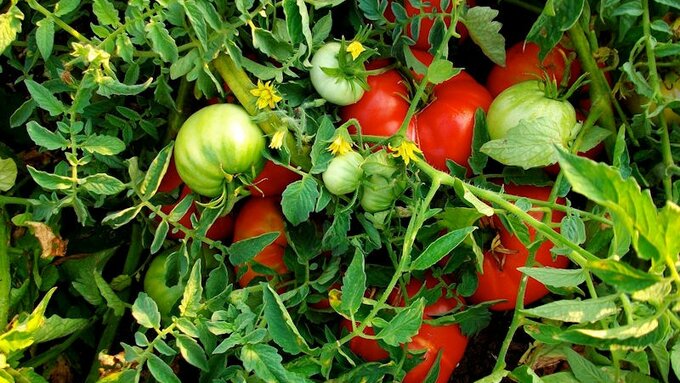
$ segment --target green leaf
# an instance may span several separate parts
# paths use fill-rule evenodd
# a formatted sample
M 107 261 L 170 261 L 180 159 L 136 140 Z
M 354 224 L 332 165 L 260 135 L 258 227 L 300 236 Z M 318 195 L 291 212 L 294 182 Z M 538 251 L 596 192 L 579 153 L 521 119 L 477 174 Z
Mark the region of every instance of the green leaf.
M 588 336 L 599 339 L 612 339 L 623 340 L 631 338 L 640 338 L 652 332 L 657 329 L 659 325 L 659 321 L 654 318 L 647 318 L 645 319 L 639 320 L 627 325 L 606 329 L 578 329 L 577 331 Z
M 281 204 L 283 213 L 288 221 L 295 225 L 305 221 L 309 218 L 310 213 L 314 211 L 316 202 L 319 197 L 319 193 L 317 181 L 310 175 L 305 175 L 302 179 L 289 184 L 282 195 L 282 200 Z
M 17 176 L 17 167 L 15 162 L 11 159 L 4 159 L 0 158 L 0 191 L 7 191 L 12 188 L 15 184 Z
M 343 313 L 348 313 L 351 317 L 357 312 L 361 305 L 362 300 L 366 290 L 366 278 L 364 254 L 359 248 L 356 248 L 351 262 L 343 278 L 342 291 L 342 299 L 338 310 Z
M 675 374 L 676 378 L 680 379 L 680 341 L 677 341 L 673 346 L 670 352 L 670 360 L 672 368 Z
M 476 6 L 469 9 L 461 20 L 468 30 L 471 38 L 482 50 L 485 55 L 496 64 L 503 66 L 505 65 L 505 38 L 500 32 L 502 24 L 494 20 L 498 15 L 500 11 L 484 6 Z
M 429 244 L 425 250 L 414 260 L 410 266 L 411 271 L 428 269 L 434 265 L 455 248 L 477 228 L 473 227 L 467 227 L 451 231 L 438 238 L 433 242 Z
M 178 58 L 178 50 L 175 42 L 162 22 L 151 20 L 145 27 L 146 34 L 150 41 L 154 52 L 158 52 L 162 60 L 166 62 L 175 62 Z
M 36 169 L 29 165 L 27 168 L 30 174 L 36 183 L 42 187 L 49 190 L 63 190 L 71 188 L 73 186 L 73 182 L 70 178 L 49 173 Z
M 538 44 L 540 48 L 539 59 L 543 60 L 548 53 L 559 41 L 562 37 L 565 31 L 571 28 L 578 20 L 584 10 L 585 0 L 551 0 L 552 7 L 546 6 L 541 14 L 535 22 L 527 35 L 526 40 Z
M 203 288 L 201 282 L 201 262 L 200 259 L 194 263 L 186 286 L 184 290 L 180 306 L 179 307 L 181 316 L 193 317 L 197 314 L 201 307 L 201 303 L 203 292 Z
M 147 200 L 152 197 L 156 193 L 161 182 L 169 167 L 173 146 L 172 144 L 168 144 L 159 152 L 151 163 L 144 177 L 143 181 L 139 186 L 140 197 L 144 200 Z
M 276 35 L 269 31 L 261 28 L 252 28 L 252 38 L 253 46 L 265 54 L 280 62 L 286 62 L 293 56 L 294 50 L 290 43 L 282 40 Z
M 333 156 L 331 152 L 327 150 L 328 144 L 335 134 L 335 129 L 333 123 L 328 116 L 324 116 L 322 119 L 316 134 L 310 155 L 312 164 L 312 168 L 309 170 L 310 174 L 319 174 L 326 170 L 329 163 L 332 160 Z
M 260 379 L 266 382 L 273 383 L 279 382 L 284 383 L 299 381 L 293 374 L 285 370 L 282 364 L 282 358 L 274 347 L 266 344 L 247 344 L 242 347 L 240 357 L 244 367 L 247 371 L 252 372 Z
M 416 335 L 422 323 L 423 312 L 425 305 L 425 298 L 420 298 L 409 306 L 400 311 L 397 315 L 389 321 L 385 327 L 381 329 L 376 336 L 378 339 L 382 339 L 386 344 L 393 346 L 398 346 L 402 343 L 410 342 L 412 337 Z
M 548 124 L 548 120 L 543 118 L 528 120 L 521 120 L 518 125 L 509 129 L 506 138 L 488 141 L 479 150 L 505 165 L 518 166 L 527 169 L 535 167 L 543 167 L 556 162 L 558 158 L 555 146 L 564 147 L 567 137 L 561 137 L 562 130 Z
M 495 213 L 493 208 L 478 198 L 469 190 L 467 186 L 464 182 L 457 178 L 454 184 L 454 188 L 457 195 L 474 207 L 480 214 L 490 217 L 494 215 Z
M 457 75 L 462 70 L 459 68 L 454 68 L 452 62 L 444 59 L 435 59 L 429 67 L 429 75 L 428 79 L 431 83 L 435 84 L 439 84 Z
M 37 22 L 36 35 L 36 43 L 41 54 L 44 60 L 47 60 L 51 55 L 54 43 L 54 23 L 51 18 L 47 17 Z
M 118 228 L 125 225 L 135 218 L 142 209 L 143 205 L 136 205 L 117 212 L 110 213 L 102 220 L 102 224 L 110 225 L 115 228 Z
M 520 267 L 517 270 L 540 282 L 545 285 L 556 287 L 575 287 L 586 281 L 586 272 L 582 269 L 561 269 L 546 267 Z
M 56 5 L 54 9 L 54 14 L 59 17 L 66 15 L 75 10 L 80 4 L 80 0 L 60 0 Z
M 157 356 L 153 354 L 148 354 L 147 365 L 151 374 L 158 382 L 169 383 L 181 383 L 180 379 L 175 375 L 171 367 L 167 364 L 161 359 Z
M 278 232 L 269 232 L 233 243 L 229 248 L 229 261 L 234 265 L 241 265 L 249 262 L 266 247 L 273 243 L 281 233 L 277 231 Z
M 12 114 L 10 118 L 10 127 L 14 128 L 23 125 L 31 116 L 35 110 L 37 106 L 36 102 L 31 99 L 26 101 L 18 108 Z
M 27 132 L 29 136 L 36 144 L 49 150 L 64 149 L 70 145 L 70 142 L 57 132 L 53 132 L 43 127 L 35 121 L 29 121 L 27 124 Z
M 116 51 L 119 56 L 127 63 L 132 63 L 134 59 L 134 47 L 130 38 L 127 34 L 121 32 L 116 38 Z
M 475 383 L 499 383 L 506 377 L 510 374 L 510 372 L 506 370 L 502 370 L 500 371 L 496 371 L 485 377 L 476 381 Z
M 679 3 L 675 0 L 654 0 L 654 2 L 671 7 L 678 9 L 680 9 L 680 3 Z
M 125 84 L 110 76 L 105 76 L 98 79 L 97 83 L 98 85 L 97 94 L 101 95 L 105 97 L 110 97 L 114 95 L 119 95 L 130 96 L 139 94 L 148 88 L 151 84 L 153 80 L 152 78 L 147 79 L 144 83 L 131 85 Z
M 113 310 L 115 315 L 121 317 L 124 313 L 126 308 L 126 304 L 118 296 L 113 290 L 109 284 L 107 283 L 99 272 L 93 269 L 93 277 L 99 291 L 102 296 L 106 300 L 107 306 Z
M 615 302 L 616 296 L 610 296 L 608 297 L 583 300 L 561 300 L 553 302 L 537 307 L 523 310 L 524 314 L 565 322 L 582 323 L 595 322 L 607 317 L 617 314 L 620 311 Z
M 544 382 L 529 366 L 525 365 L 521 365 L 513 370 L 511 376 L 519 382 L 522 383 L 542 383 Z
M 104 135 L 90 135 L 83 142 L 79 144 L 80 148 L 85 151 L 91 153 L 95 153 L 103 155 L 115 155 L 120 153 L 125 150 L 125 143 L 116 137 Z
M 24 15 L 16 5 L 16 1 L 13 1 L 7 12 L 0 14 L 0 54 L 2 54 L 15 40 L 18 33 L 21 32 L 21 23 L 24 18 Z
M 30 79 L 26 79 L 24 82 L 33 100 L 37 103 L 39 107 L 49 112 L 50 116 L 57 116 L 66 112 L 67 110 L 64 104 L 55 97 L 53 93 L 44 86 Z
M 612 132 L 606 129 L 600 128 L 596 126 L 592 126 L 587 130 L 583 136 L 583 139 L 580 146 L 578 147 L 579 152 L 585 152 L 594 148 L 599 144 L 605 139 L 612 135 Z
M 307 353 L 311 351 L 307 343 L 298 330 L 291 316 L 280 297 L 272 288 L 269 284 L 261 283 L 263 290 L 264 317 L 267 322 L 267 328 L 274 342 L 282 348 L 286 352 L 293 355 L 296 355 L 302 352 Z
M 167 220 L 162 220 L 158 225 L 155 230 L 153 240 L 149 248 L 150 254 L 154 254 L 160 250 L 168 233 L 169 229 L 169 224 Z
M 115 26 L 120 23 L 118 12 L 115 8 L 113 4 L 108 0 L 93 0 L 93 11 L 97 18 L 100 24 L 107 25 Z
M 141 326 L 148 328 L 152 328 L 156 329 L 160 328 L 160 324 L 161 316 L 155 301 L 144 292 L 140 292 L 132 307 L 132 315 Z
M 43 343 L 70 335 L 85 328 L 89 325 L 89 321 L 84 318 L 62 318 L 53 314 L 53 316 L 47 317 L 41 326 L 36 329 L 36 331 L 31 335 L 35 343 Z
M 620 261 L 606 259 L 590 262 L 587 267 L 592 272 L 606 283 L 615 287 L 622 292 L 632 293 L 650 287 L 661 280 L 658 276 L 636 269 Z
M 82 188 L 94 195 L 114 195 L 119 193 L 125 189 L 125 184 L 116 178 L 104 173 L 98 173 L 100 174 L 91 175 L 79 180 Z
M 185 335 L 179 334 L 175 336 L 178 347 L 183 358 L 190 364 L 204 371 L 208 371 L 209 367 L 207 357 L 205 352 L 195 340 Z
M 468 162 L 474 174 L 481 174 L 486 166 L 488 161 L 488 156 L 480 151 L 481 147 L 490 139 L 487 128 L 484 109 L 478 107 L 475 113 L 475 121 L 473 133 L 472 154 Z
M 304 42 L 307 47 L 307 56 L 311 53 L 311 49 L 313 46 L 313 36 L 310 27 L 310 20 L 306 4 L 304 0 L 283 0 L 283 7 L 288 33 L 294 46 L 296 46 L 303 42 Z
M 186 0 L 181 2 L 182 5 L 194 31 L 203 49 L 208 49 L 208 31 L 205 17 L 203 15 L 200 8 L 197 6 L 196 1 L 192 0 Z
M 680 208 L 670 201 L 658 215 L 649 190 L 643 192 L 632 176 L 624 180 L 616 169 L 601 163 L 577 156 L 560 152 L 560 165 L 566 177 L 576 192 L 607 208 L 612 214 L 615 228 L 622 226 L 632 235 L 633 243 L 639 258 L 661 261 L 666 257 L 677 260 L 677 254 L 680 247 L 680 237 L 676 235 L 680 227 Z
M 582 356 L 569 348 L 565 348 L 566 356 L 574 376 L 581 382 L 604 383 L 610 382 L 613 380 L 604 371 Z

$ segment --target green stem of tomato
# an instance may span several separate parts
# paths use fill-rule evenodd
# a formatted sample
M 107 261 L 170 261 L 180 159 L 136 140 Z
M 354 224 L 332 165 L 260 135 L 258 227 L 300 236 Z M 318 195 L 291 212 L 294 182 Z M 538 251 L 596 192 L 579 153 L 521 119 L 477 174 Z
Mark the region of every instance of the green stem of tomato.
M 42 14 L 46 17 L 52 19 L 55 24 L 74 37 L 81 42 L 89 44 L 92 44 L 90 40 L 66 23 L 35 0 L 27 0 L 30 7 Z
M 364 336 L 363 332 L 366 327 L 384 306 L 391 292 L 392 292 L 409 265 L 411 260 L 412 247 L 415 241 L 418 232 L 424 223 L 432 200 L 441 185 L 441 178 L 434 173 L 429 191 L 416 210 L 416 212 L 410 219 L 404 238 L 401 257 L 395 268 L 395 271 L 390 281 L 381 294 L 374 307 L 360 324 L 355 327 L 352 322 L 353 330 L 348 334 L 339 340 L 336 345 L 339 347 L 356 336 Z
M 175 138 L 185 119 L 185 106 L 189 93 L 189 87 L 190 83 L 183 77 L 180 82 L 177 96 L 175 102 L 175 108 L 170 113 L 168 120 L 168 128 L 164 140 L 163 146 L 167 145 L 171 141 Z
M 657 104 L 660 102 L 660 80 L 658 75 L 653 43 L 652 41 L 649 2 L 648 0 L 642 0 L 642 6 L 643 12 L 642 21 L 642 25 L 645 37 L 644 41 L 647 58 L 647 64 L 649 71 L 649 83 L 654 91 Z M 674 166 L 670 142 L 670 137 L 668 127 L 664 113 L 659 113 L 658 118 L 660 127 L 659 130 L 661 138 L 661 152 L 665 168 L 668 169 Z M 666 172 L 662 181 L 666 199 L 671 201 L 673 197 L 672 188 L 672 177 Z
M 33 206 L 37 206 L 41 202 L 33 199 L 29 199 L 16 197 L 4 196 L 0 195 L 0 206 L 9 205 L 16 205 Z
M 9 317 L 9 312 L 11 281 L 10 262 L 10 258 L 8 250 L 10 243 L 10 225 L 4 210 L 0 209 L 0 329 L 4 329 L 7 325 Z
M 243 68 L 237 65 L 232 58 L 226 55 L 219 55 L 213 62 L 216 69 L 239 102 L 250 115 L 254 116 L 258 114 L 258 110 L 256 104 L 257 98 L 249 92 L 256 88 Z M 298 144 L 292 134 L 287 134 L 284 140 L 284 144 L 290 153 L 292 163 L 308 171 L 311 167 L 311 161 L 308 154 L 310 149 L 307 147 L 302 147 Z M 257 124 L 268 135 L 274 134 L 283 123 L 278 116 L 272 114 L 270 118 Z
M 593 56 L 592 51 L 598 47 L 591 47 L 591 45 L 579 20 L 568 32 L 582 67 L 585 72 L 590 73 L 590 98 L 592 102 L 591 111 L 600 114 L 600 123 L 614 134 L 605 140 L 607 150 L 610 154 L 614 147 L 616 130 L 616 124 L 611 103 L 611 99 L 609 86 L 604 75 Z

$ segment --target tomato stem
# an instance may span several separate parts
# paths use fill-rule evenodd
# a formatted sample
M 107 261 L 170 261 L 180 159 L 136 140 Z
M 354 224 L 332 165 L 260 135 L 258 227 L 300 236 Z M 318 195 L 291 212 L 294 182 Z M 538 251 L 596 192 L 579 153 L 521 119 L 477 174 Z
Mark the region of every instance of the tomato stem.
M 175 108 L 170 113 L 168 120 L 168 128 L 164 140 L 164 146 L 166 145 L 175 138 L 185 119 L 184 113 L 185 105 L 189 92 L 189 83 L 184 76 L 180 82 L 177 96 L 175 102 Z
M 0 209 L 0 329 L 4 329 L 7 325 L 9 317 L 9 313 L 11 281 L 10 262 L 8 250 L 10 243 L 10 224 L 7 218 L 7 215 L 4 209 Z

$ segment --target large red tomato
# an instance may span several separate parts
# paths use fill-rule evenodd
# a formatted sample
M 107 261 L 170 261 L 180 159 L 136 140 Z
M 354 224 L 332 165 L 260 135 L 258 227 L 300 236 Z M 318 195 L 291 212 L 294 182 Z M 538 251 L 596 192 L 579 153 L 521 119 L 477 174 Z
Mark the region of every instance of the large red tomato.
M 436 383 L 446 383 L 453 371 L 463 356 L 468 340 L 461 332 L 459 326 L 455 324 L 438 326 L 434 326 L 423 323 L 418 332 L 406 346 L 411 351 L 424 351 L 422 362 L 417 365 L 409 371 L 404 378 L 403 383 L 421 383 L 432 367 L 437 355 L 441 349 L 442 354 L 439 366 L 439 373 Z M 388 358 L 389 354 L 379 346 L 377 341 L 355 337 L 349 343 L 350 349 L 359 356 L 368 361 L 378 361 Z M 423 314 L 423 319 L 431 319 L 436 316 L 443 314 L 457 307 L 461 302 L 460 298 L 448 298 L 444 296 L 444 291 L 442 288 L 442 296 L 434 303 L 426 307 Z M 439 281 L 428 275 L 425 282 L 413 278 L 407 286 L 406 293 L 410 297 L 414 296 L 424 284 L 428 288 L 434 288 Z M 404 299 L 399 290 L 395 290 L 390 296 L 389 301 L 393 306 L 404 306 Z M 366 328 L 365 334 L 373 334 L 373 328 Z M 345 320 L 342 325 L 349 329 L 349 321 Z
M 262 197 L 271 197 L 280 196 L 289 184 L 300 179 L 300 175 L 282 166 L 280 166 L 269 160 L 267 160 L 262 171 L 256 177 L 248 188 L 253 196 Z
M 547 74 L 551 79 L 555 79 L 558 83 L 561 81 L 566 70 L 570 70 L 570 83 L 576 80 L 580 72 L 580 66 L 577 61 L 573 61 L 568 69 L 567 66 L 567 57 L 568 51 L 559 45 L 551 50 L 541 63 L 538 57 L 540 49 L 537 44 L 520 41 L 507 50 L 506 55 L 506 63 L 504 67 L 497 65 L 493 67 L 488 76 L 487 81 L 487 87 L 492 96 L 495 97 L 509 87 L 520 82 L 542 78 Z
M 389 137 L 397 133 L 409 109 L 408 89 L 406 83 L 397 70 L 391 69 L 377 75 L 369 76 L 367 80 L 369 88 L 358 102 L 341 108 L 340 113 L 342 119 L 346 121 L 352 118 L 356 119 L 361 126 L 363 135 L 369 135 Z M 413 128 L 415 124 L 412 119 L 407 133 L 408 139 L 415 140 Z M 355 134 L 357 130 L 351 127 L 350 133 Z
M 487 251 L 484 256 L 483 267 L 483 273 L 478 275 L 478 290 L 469 298 L 471 302 L 476 303 L 492 300 L 504 299 L 505 301 L 491 306 L 491 310 L 502 311 L 514 309 L 517 301 L 517 293 L 522 275 L 517 269 L 525 266 L 528 258 L 528 249 L 516 236 L 503 227 L 496 216 L 494 220 L 499 230 L 500 244 L 503 249 Z M 545 267 L 564 268 L 568 266 L 569 260 L 561 255 L 553 259 L 551 251 L 554 244 L 546 239 L 539 247 L 535 256 L 535 262 Z M 506 184 L 504 188 L 506 193 L 533 199 L 548 200 L 552 188 L 523 185 Z M 548 289 L 541 283 L 529 277 L 524 299 L 524 304 L 531 304 L 548 294 Z M 560 222 L 565 215 L 564 212 L 552 210 L 551 222 L 555 223 Z M 533 211 L 528 213 L 537 220 L 543 220 L 544 212 L 538 211 Z M 531 240 L 535 240 L 535 229 L 528 227 Z M 562 205 L 565 201 L 560 198 L 556 201 Z
M 419 145 L 428 163 L 440 170 L 447 171 L 446 160 L 449 159 L 469 169 L 468 160 L 471 154 L 476 110 L 481 107 L 486 113 L 492 101 L 492 97 L 485 88 L 463 71 L 456 76 L 434 87 L 433 95 L 435 99 L 421 111 L 416 116 Z
M 285 249 L 287 245 L 287 240 L 285 236 L 285 223 L 278 198 L 249 198 L 239 211 L 235 222 L 233 240 L 235 242 L 245 239 L 254 237 L 271 232 L 280 232 L 275 241 L 266 247 L 258 254 L 254 257 L 253 261 L 273 269 L 279 275 L 286 274 L 288 271 L 283 259 Z M 244 287 L 248 285 L 250 281 L 261 274 L 254 271 L 249 263 L 246 272 L 240 277 L 239 282 L 240 286 Z M 243 265 L 235 265 L 237 268 Z
M 448 14 L 452 11 L 453 2 L 448 1 L 446 10 L 442 10 L 441 4 L 441 0 L 432 0 L 424 3 L 425 5 L 421 8 L 415 7 L 410 0 L 404 0 L 404 6 L 408 16 L 412 17 L 422 13 L 440 13 L 444 12 Z M 421 17 L 418 38 L 413 46 L 418 49 L 427 50 L 430 48 L 429 37 L 430 32 L 434 24 L 434 19 L 428 16 Z M 468 36 L 468 32 L 466 28 L 461 22 L 456 25 L 456 30 L 460 35 L 460 42 L 464 41 Z M 413 37 L 410 24 L 406 26 L 406 36 Z M 449 27 L 452 19 L 448 16 L 444 18 L 445 26 Z M 475 0 L 467 0 L 468 6 L 475 6 Z

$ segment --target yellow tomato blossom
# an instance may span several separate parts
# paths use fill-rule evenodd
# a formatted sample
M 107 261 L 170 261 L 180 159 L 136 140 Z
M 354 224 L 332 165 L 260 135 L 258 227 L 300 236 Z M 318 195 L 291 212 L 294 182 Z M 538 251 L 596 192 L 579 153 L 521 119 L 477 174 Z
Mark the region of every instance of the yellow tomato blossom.
M 275 107 L 276 103 L 282 100 L 282 97 L 278 95 L 276 90 L 271 83 L 271 81 L 264 83 L 260 80 L 258 80 L 257 87 L 249 92 L 258 98 L 256 104 L 258 109 L 263 109 L 268 107 L 271 109 Z
M 363 45 L 358 41 L 353 41 L 347 46 L 346 51 L 350 53 L 354 61 L 363 51 L 364 53 L 365 49 Z
M 418 148 L 414 142 L 410 141 L 403 141 L 402 143 L 395 147 L 388 143 L 388 147 L 393 153 L 391 154 L 395 157 L 401 157 L 405 163 L 405 164 L 409 165 L 410 161 L 418 158 L 418 154 L 422 154 L 422 151 Z
M 351 149 L 351 143 L 342 135 L 338 134 L 329 146 L 328 149 L 334 156 L 342 155 L 348 153 Z
M 280 149 L 283 143 L 285 136 L 286 138 L 287 130 L 285 129 L 278 129 L 273 135 L 271 139 L 271 141 L 269 145 L 269 148 L 274 149 Z

